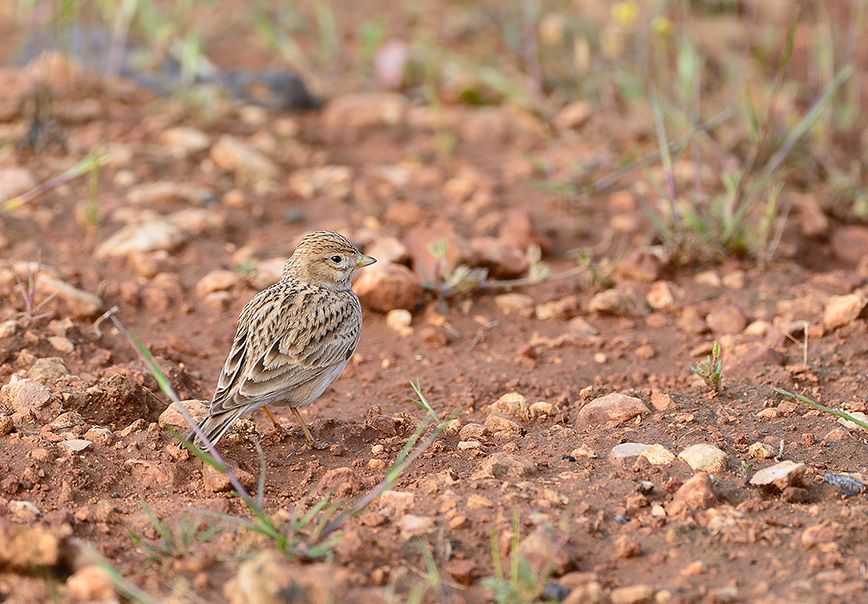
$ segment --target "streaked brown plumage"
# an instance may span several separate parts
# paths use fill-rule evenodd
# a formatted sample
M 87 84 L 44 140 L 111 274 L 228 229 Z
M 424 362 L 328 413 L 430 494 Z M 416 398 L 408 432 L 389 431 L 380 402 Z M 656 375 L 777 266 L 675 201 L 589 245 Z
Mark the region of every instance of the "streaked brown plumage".
M 213 395 L 209 415 L 199 425 L 213 443 L 218 442 L 240 416 L 262 408 L 278 426 L 265 406 L 275 404 L 289 406 L 311 444 L 313 439 L 297 410 L 314 402 L 341 373 L 354 352 L 361 333 L 362 314 L 360 302 L 351 288 L 352 273 L 357 269 L 372 264 L 375 260 L 361 253 L 349 239 L 332 231 L 317 231 L 304 236 L 285 266 L 280 281 L 257 294 L 247 303 L 240 314 L 236 334 Z

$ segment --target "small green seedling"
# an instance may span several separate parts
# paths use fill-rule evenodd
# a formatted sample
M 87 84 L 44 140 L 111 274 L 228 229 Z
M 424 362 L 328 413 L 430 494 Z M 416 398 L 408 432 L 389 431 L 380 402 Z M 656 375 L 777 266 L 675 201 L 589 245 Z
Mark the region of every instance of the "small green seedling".
M 691 367 L 692 373 L 701 377 L 705 382 L 716 394 L 721 390 L 722 372 L 721 349 L 719 342 L 715 341 L 713 345 L 711 354 L 704 360 Z

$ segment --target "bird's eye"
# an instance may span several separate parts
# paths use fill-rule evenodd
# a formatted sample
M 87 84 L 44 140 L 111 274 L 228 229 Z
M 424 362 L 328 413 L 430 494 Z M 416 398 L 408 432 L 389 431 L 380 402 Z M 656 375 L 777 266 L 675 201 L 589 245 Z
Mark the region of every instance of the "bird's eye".
M 329 258 L 329 260 L 333 263 L 337 264 L 341 262 L 342 258 L 340 255 L 334 255 Z

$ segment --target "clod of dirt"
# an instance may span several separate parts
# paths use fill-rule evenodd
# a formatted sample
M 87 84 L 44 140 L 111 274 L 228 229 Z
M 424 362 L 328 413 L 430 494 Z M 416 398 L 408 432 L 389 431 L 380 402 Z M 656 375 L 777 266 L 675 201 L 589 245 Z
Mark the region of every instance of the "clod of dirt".
M 777 452 L 774 447 L 766 443 L 760 442 L 755 442 L 748 447 L 748 456 L 758 459 L 768 459 L 774 457 Z
M 667 281 L 659 281 L 654 283 L 649 291 L 646 295 L 646 300 L 651 307 L 656 310 L 666 311 L 670 310 L 674 307 L 676 299 L 680 297 L 680 293 L 674 285 Z
M 527 421 L 531 419 L 531 413 L 525 397 L 517 392 L 511 392 L 503 395 L 488 408 L 489 413 L 498 413 L 514 419 L 518 421 Z
M 678 454 L 678 458 L 686 462 L 692 469 L 704 471 L 712 473 L 718 473 L 725 470 L 727 461 L 727 454 L 720 449 L 712 445 L 704 443 L 699 443 L 690 446 Z
M 106 571 L 94 564 L 87 564 L 69 576 L 66 582 L 67 590 L 67 596 L 74 601 L 91 602 L 108 602 L 117 601 L 118 596 L 113 583 Z
M 717 334 L 737 334 L 742 332 L 747 324 L 747 319 L 741 309 L 734 305 L 721 305 L 706 316 L 706 321 L 711 331 Z
M 512 278 L 521 276 L 528 271 L 529 264 L 526 254 L 517 246 L 511 242 L 492 237 L 475 237 L 469 243 L 473 253 L 473 265 L 487 268 L 495 278 Z
M 52 398 L 52 392 L 41 383 L 35 380 L 13 376 L 13 380 L 0 388 L 0 405 L 13 414 L 17 414 L 40 410 L 49 403 Z
M 837 228 L 832 235 L 831 243 L 834 254 L 841 260 L 855 265 L 868 256 L 868 227 L 859 225 L 848 225 Z
M 401 538 L 405 540 L 409 540 L 426 534 L 432 531 L 435 525 L 433 517 L 427 516 L 422 516 L 411 514 L 404 514 L 397 523 L 400 530 Z
M 668 511 L 671 516 L 680 516 L 690 514 L 694 512 L 704 510 L 715 505 L 718 501 L 707 472 L 698 472 L 678 489 L 674 495 Z
M 644 317 L 647 313 L 647 307 L 644 300 L 631 292 L 617 289 L 609 289 L 595 295 L 591 300 L 588 306 L 589 311 L 600 314 L 607 315 L 634 317 Z
M 227 583 L 224 593 L 230 604 L 269 603 L 284 601 L 290 593 L 293 600 L 313 604 L 322 604 L 347 600 L 349 573 L 344 569 L 325 563 L 305 565 L 291 564 L 277 552 L 265 551 L 241 565 L 235 577 Z
M 650 283 L 656 281 L 660 276 L 668 261 L 667 254 L 661 246 L 635 248 L 619 263 L 617 271 L 619 276 L 624 279 Z
M 512 454 L 497 452 L 483 460 L 471 477 L 475 479 L 493 478 L 496 479 L 516 479 L 526 477 L 532 474 L 536 471 L 536 464 L 529 460 Z
M 64 409 L 77 411 L 90 423 L 105 426 L 125 426 L 139 419 L 151 421 L 157 418 L 159 413 L 163 408 L 164 403 L 149 390 L 140 385 L 131 377 L 118 373 L 103 379 L 96 385 L 85 389 L 76 389 L 64 394 Z
M 61 541 L 67 531 L 46 528 L 42 526 L 24 526 L 0 520 L 0 569 L 8 569 L 20 572 L 29 572 L 39 568 L 52 567 L 58 563 L 60 555 Z
M 557 575 L 563 574 L 570 569 L 571 560 L 565 548 L 570 536 L 550 525 L 544 525 L 538 527 L 532 532 L 521 540 L 519 546 L 519 552 L 533 570 L 539 572 L 545 569 Z
M 567 320 L 576 316 L 581 309 L 581 301 L 579 297 L 573 295 L 560 299 L 540 304 L 536 306 L 535 311 L 536 318 L 540 320 Z
M 803 480 L 808 469 L 805 464 L 787 460 L 756 472 L 750 481 L 750 484 L 759 487 L 775 489 L 782 491 L 790 486 L 803 487 L 807 486 Z
M 406 96 L 395 93 L 360 93 L 340 96 L 329 102 L 322 114 L 322 121 L 325 127 L 333 133 L 337 133 L 345 129 L 358 129 L 382 126 L 397 126 L 405 122 L 409 106 L 409 102 Z
M 405 266 L 396 264 L 378 264 L 370 269 L 363 271 L 352 286 L 363 305 L 372 310 L 385 313 L 391 310 L 398 309 L 413 310 L 421 299 L 423 292 L 419 278 L 416 274 Z
M 159 415 L 158 422 L 161 428 L 171 428 L 183 432 L 187 431 L 191 428 L 174 401 Z M 181 401 L 181 403 L 197 423 L 207 416 L 209 411 L 209 405 L 208 401 L 193 399 Z
M 860 292 L 839 296 L 832 296 L 826 302 L 823 314 L 823 322 L 825 327 L 829 329 L 834 329 L 848 325 L 858 318 L 868 302 L 868 298 Z
M 508 315 L 513 313 L 526 318 L 533 316 L 534 312 L 534 298 L 528 294 L 510 293 L 495 296 L 494 301 L 504 314 Z
M 595 399 L 583 407 L 578 413 L 577 428 L 585 428 L 610 422 L 624 422 L 638 416 L 650 413 L 648 408 L 640 399 L 620 393 L 612 393 Z
M 204 464 L 202 472 L 203 480 L 203 485 L 207 491 L 214 493 L 227 492 L 231 491 L 233 487 L 227 473 L 219 471 L 209 464 Z M 255 488 L 257 480 L 253 475 L 240 468 L 234 467 L 233 469 L 236 476 L 243 486 L 247 489 Z

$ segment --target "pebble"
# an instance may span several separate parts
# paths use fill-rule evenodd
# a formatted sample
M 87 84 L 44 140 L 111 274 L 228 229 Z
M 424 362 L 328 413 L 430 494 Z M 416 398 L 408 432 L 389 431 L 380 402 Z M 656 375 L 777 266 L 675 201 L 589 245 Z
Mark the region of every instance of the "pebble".
M 388 311 L 386 315 L 386 323 L 388 327 L 402 336 L 411 336 L 414 332 L 412 325 L 412 314 L 408 310 L 399 308 Z
M 868 227 L 860 225 L 846 225 L 837 228 L 833 233 L 831 239 L 832 250 L 839 260 L 855 265 L 868 256 Z
M 20 500 L 12 500 L 7 503 L 7 508 L 12 517 L 22 521 L 30 523 L 43 514 L 42 510 L 30 501 Z
M 415 497 L 414 493 L 405 491 L 386 490 L 381 495 L 379 499 L 379 509 L 390 508 L 399 514 L 403 514 L 407 510 L 413 508 L 415 503 Z
M 496 412 L 514 419 L 518 421 L 527 421 L 531 419 L 531 413 L 525 397 L 521 394 L 517 392 L 510 392 L 502 395 L 493 403 L 488 408 L 488 412 Z
M 160 140 L 162 144 L 185 155 L 189 153 L 194 153 L 206 150 L 211 144 L 211 140 L 209 136 L 200 130 L 190 127 L 179 126 L 165 130 L 160 136 Z
M 498 452 L 491 455 L 483 460 L 470 477 L 474 479 L 490 478 L 515 480 L 526 477 L 536 472 L 536 465 L 530 460 L 523 457 L 507 453 Z
M 588 103 L 583 101 L 577 101 L 567 105 L 557 112 L 553 120 L 555 127 L 561 131 L 581 128 L 590 118 L 593 114 L 593 111 Z
M 289 179 L 289 189 L 304 200 L 310 200 L 319 197 L 342 201 L 347 199 L 351 194 L 353 173 L 350 167 L 337 165 L 330 165 L 298 170 L 294 171 Z
M 572 295 L 560 299 L 537 305 L 535 309 L 535 315 L 538 320 L 565 320 L 570 319 L 576 315 L 581 309 L 581 301 L 578 296 Z
M 59 442 L 60 446 L 64 447 L 73 453 L 77 453 L 82 451 L 94 444 L 90 441 L 85 439 L 70 439 Z
M 790 486 L 805 486 L 804 479 L 808 467 L 802 463 L 798 463 L 787 460 L 757 471 L 750 480 L 750 484 L 754 486 L 769 488 L 774 488 L 782 491 Z
M 118 602 L 118 596 L 112 580 L 104 570 L 95 564 L 85 564 L 66 579 L 66 596 L 74 601 L 89 602 Z
M 640 399 L 619 393 L 611 393 L 595 399 L 586 405 L 579 411 L 577 419 L 577 427 L 582 428 L 603 424 L 612 421 L 620 423 L 651 412 Z
M 777 452 L 774 447 L 766 443 L 760 442 L 755 442 L 748 447 L 748 455 L 757 459 L 766 459 L 773 458 Z
M 619 587 L 611 590 L 609 597 L 611 604 L 651 604 L 654 600 L 655 589 L 649 585 L 640 584 L 631 586 Z
M 424 535 L 432 531 L 435 526 L 434 518 L 427 516 L 421 516 L 413 514 L 405 514 L 399 519 L 398 524 L 401 536 L 405 540 L 407 540 Z
M 493 277 L 506 279 L 518 277 L 526 274 L 529 268 L 529 263 L 526 255 L 523 250 L 511 242 L 492 237 L 473 237 L 469 242 L 474 258 L 474 265 L 487 268 Z
M 673 410 L 677 408 L 677 406 L 671 396 L 656 389 L 652 389 L 650 400 L 651 404 L 655 409 L 660 411 Z
M 629 442 L 619 444 L 613 447 L 607 458 L 610 463 L 619 466 L 623 466 L 633 461 L 649 449 L 650 445 L 646 444 Z
M 659 444 L 652 444 L 640 455 L 653 465 L 667 465 L 673 462 L 676 458 L 674 454 L 665 447 Z
M 498 294 L 494 299 L 495 303 L 505 315 L 516 314 L 522 317 L 529 318 L 534 315 L 534 299 L 531 295 L 516 293 Z
M 727 461 L 727 454 L 713 445 L 702 443 L 692 445 L 679 453 L 678 458 L 686 462 L 692 469 L 704 471 L 712 473 L 718 473 L 725 470 Z
M 47 339 L 52 348 L 62 353 L 69 353 L 73 352 L 75 347 L 72 341 L 66 337 L 54 336 L 49 336 Z
M 102 242 L 96 249 L 95 254 L 96 258 L 123 257 L 136 253 L 145 253 L 161 250 L 172 251 L 185 241 L 187 237 L 183 231 L 172 222 L 165 220 L 155 220 L 147 223 L 136 225 L 127 225 Z
M 212 190 L 207 188 L 184 183 L 165 181 L 158 181 L 140 184 L 130 189 L 126 195 L 126 199 L 129 204 L 136 206 L 141 206 L 149 209 L 159 206 L 164 206 L 174 203 L 186 203 L 196 205 L 204 204 L 215 198 Z
M 457 448 L 462 451 L 473 450 L 477 450 L 482 448 L 482 444 L 479 440 L 475 440 L 462 440 L 457 443 Z
M 666 254 L 661 245 L 635 248 L 619 263 L 617 271 L 620 278 L 650 283 L 656 281 L 660 276 L 668 261 Z
M 521 434 L 523 430 L 522 426 L 513 420 L 498 413 L 492 413 L 487 416 L 484 426 L 486 433 L 493 434 L 503 433 L 508 434 Z
M 668 513 L 673 516 L 681 516 L 706 509 L 715 505 L 717 501 L 710 478 L 706 472 L 698 472 L 684 483 L 675 493 L 671 502 L 668 507 Z
M 173 402 L 161 413 L 158 419 L 158 425 L 162 428 L 171 428 L 181 432 L 185 433 L 191 429 L 189 425 L 175 403 Z M 210 405 L 208 401 L 192 399 L 180 401 L 196 421 L 200 421 L 208 415 Z
M 405 123 L 409 106 L 409 102 L 405 95 L 394 93 L 358 93 L 338 97 L 330 101 L 323 112 L 321 121 L 327 129 L 337 132 L 347 129 L 358 129 L 374 127 L 392 127 Z
M 0 548 L 0 567 L 13 569 L 24 572 L 29 572 L 44 568 L 50 568 L 56 566 L 60 559 L 62 534 L 54 528 L 39 526 L 23 526 L 5 521 L 0 521 L 0 540 L 5 546 Z
M 52 399 L 52 392 L 40 382 L 27 378 L 21 378 L 13 377 L 12 381 L 0 388 L 0 404 L 13 413 L 42 408 Z
M 550 572 L 556 576 L 564 573 L 568 567 L 570 558 L 564 544 L 569 540 L 569 536 L 559 531 L 549 524 L 545 524 L 535 528 L 532 532 L 522 539 L 519 544 L 519 552 L 530 567 L 536 572 Z
M 268 157 L 245 141 L 229 135 L 222 135 L 215 145 L 211 147 L 210 157 L 220 169 L 234 174 L 239 184 L 250 184 L 257 188 L 263 183 L 275 180 L 279 174 L 278 167 Z
M 419 278 L 416 274 L 405 266 L 396 264 L 376 264 L 373 268 L 361 271 L 359 278 L 353 283 L 353 288 L 363 305 L 372 310 L 385 313 L 391 310 L 398 309 L 413 310 L 421 300 L 423 292 Z
M 288 562 L 282 554 L 274 550 L 266 549 L 252 558 L 241 563 L 235 576 L 226 584 L 223 593 L 229 604 L 274 604 L 287 601 L 287 594 L 302 594 L 305 601 L 318 603 L 347 601 L 349 574 L 348 570 L 326 563 L 317 563 L 301 565 Z
M 868 299 L 860 292 L 839 296 L 832 296 L 826 302 L 823 313 L 823 322 L 825 327 L 829 329 L 834 329 L 848 325 L 858 318 L 868 302 Z
M 393 237 L 382 237 L 377 239 L 365 249 L 366 254 L 376 258 L 379 263 L 387 264 L 391 263 L 396 264 L 402 264 L 406 265 L 410 260 L 409 252 L 406 246 L 399 240 Z
M 462 440 L 472 440 L 481 438 L 483 436 L 485 428 L 483 425 L 476 423 L 466 423 L 459 431 L 459 438 Z
M 743 312 L 737 307 L 733 305 L 724 305 L 717 308 L 707 315 L 706 322 L 709 328 L 716 334 L 737 334 L 742 332 L 747 324 L 747 320 Z
M 210 293 L 230 290 L 236 286 L 241 282 L 241 276 L 235 271 L 219 269 L 208 273 L 199 280 L 196 286 L 196 292 L 198 296 L 203 297 Z
M 652 285 L 646 296 L 646 300 L 651 308 L 657 310 L 666 311 L 670 310 L 674 307 L 676 298 L 676 290 L 674 285 L 666 281 L 658 281 Z
M 846 497 L 850 497 L 858 495 L 865 489 L 865 485 L 860 481 L 854 477 L 846 474 L 839 474 L 827 471 L 824 475 L 824 479 L 827 483 L 840 488 L 842 494 Z
M 90 318 L 100 313 L 103 308 L 103 302 L 100 297 L 75 287 L 59 279 L 40 272 L 36 281 L 37 292 L 44 295 L 53 295 L 64 302 L 72 315 L 78 318 Z
M 630 292 L 616 289 L 609 289 L 595 295 L 591 300 L 588 307 L 589 311 L 600 314 L 609 315 L 631 317 L 641 317 L 647 315 L 647 309 L 645 301 L 641 298 Z

